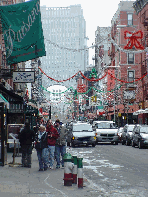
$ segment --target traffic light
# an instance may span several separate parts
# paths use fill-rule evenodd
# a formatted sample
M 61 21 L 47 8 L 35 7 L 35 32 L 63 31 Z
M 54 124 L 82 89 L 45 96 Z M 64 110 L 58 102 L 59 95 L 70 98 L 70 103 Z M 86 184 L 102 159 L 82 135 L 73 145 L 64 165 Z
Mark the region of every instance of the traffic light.
M 97 96 L 94 96 L 94 102 L 97 102 Z
M 91 101 L 93 102 L 97 102 L 97 96 L 91 96 Z

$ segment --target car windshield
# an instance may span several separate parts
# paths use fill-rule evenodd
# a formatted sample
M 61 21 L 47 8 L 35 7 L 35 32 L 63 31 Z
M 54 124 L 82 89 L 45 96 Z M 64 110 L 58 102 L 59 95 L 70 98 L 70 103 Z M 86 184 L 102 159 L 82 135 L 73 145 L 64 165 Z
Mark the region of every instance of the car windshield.
M 130 126 L 128 126 L 128 131 L 133 131 L 134 125 Z
M 81 124 L 79 125 L 74 125 L 73 128 L 74 133 L 75 132 L 80 131 L 82 132 L 85 131 L 83 132 L 92 131 L 92 126 L 87 124 Z
M 116 127 L 112 124 L 114 123 L 107 123 L 103 122 L 101 123 L 97 123 L 97 128 L 100 129 L 109 129 L 114 128 Z
M 119 128 L 119 132 L 122 132 L 123 130 L 123 128 Z
M 147 133 L 148 135 L 148 127 L 141 127 L 140 129 L 140 133 Z

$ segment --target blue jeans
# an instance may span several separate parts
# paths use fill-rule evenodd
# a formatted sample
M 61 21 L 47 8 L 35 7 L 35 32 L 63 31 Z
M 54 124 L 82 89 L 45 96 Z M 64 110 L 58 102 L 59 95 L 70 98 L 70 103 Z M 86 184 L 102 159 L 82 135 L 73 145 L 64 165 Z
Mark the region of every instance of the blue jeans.
M 61 162 L 62 166 L 64 166 L 64 162 L 63 158 L 66 152 L 66 146 L 62 145 L 56 145 L 55 148 L 55 155 L 57 163 L 57 166 L 60 166 L 60 153 L 62 157 L 62 164 Z
M 53 167 L 54 161 L 54 160 L 55 146 L 52 146 L 48 145 L 49 151 L 49 157 L 48 160 L 50 158 L 49 164 L 50 162 L 50 167 Z
M 47 152 L 48 148 L 43 148 L 45 149 L 37 149 L 37 154 L 39 162 L 39 168 L 41 169 L 48 168 L 48 157 Z

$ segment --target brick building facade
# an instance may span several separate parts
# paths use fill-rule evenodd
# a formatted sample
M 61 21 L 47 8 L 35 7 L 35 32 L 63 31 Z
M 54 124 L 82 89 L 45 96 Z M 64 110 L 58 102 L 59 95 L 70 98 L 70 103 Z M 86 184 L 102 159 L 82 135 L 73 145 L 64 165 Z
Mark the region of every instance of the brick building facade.
M 138 25 L 138 28 L 142 30 L 143 34 L 144 34 L 142 42 L 143 45 L 146 49 L 148 46 L 148 0 L 136 0 L 133 5 L 134 8 L 136 12 L 136 16 L 137 15 L 140 22 Z M 145 109 L 148 109 L 148 74 L 147 77 L 144 78 L 142 82 L 143 94 L 143 101 L 141 103 L 142 109 L 143 109 L 147 112 Z M 147 72 L 148 72 L 148 50 L 141 54 L 141 73 L 143 74 Z M 143 124 L 146 123 L 148 124 L 148 115 L 147 113 L 143 113 L 138 115 L 138 122 Z
M 113 90 L 115 91 L 107 93 L 108 100 L 113 101 L 109 108 L 108 106 L 107 113 L 107 119 L 115 119 L 116 123 L 121 126 L 127 123 L 132 124 L 134 120 L 137 121 L 137 117 L 133 116 L 133 112 L 137 111 L 139 109 L 144 108 L 145 104 L 145 98 L 146 94 L 145 93 L 146 85 L 145 80 L 146 82 L 147 77 L 142 78 L 146 71 L 143 66 L 142 57 L 144 57 L 144 52 L 140 53 L 137 52 L 138 50 L 134 48 L 130 50 L 124 50 L 124 46 L 126 46 L 129 40 L 124 38 L 125 31 L 128 31 L 132 33 L 138 31 L 140 27 L 139 25 L 140 23 L 139 17 L 137 16 L 133 6 L 134 1 L 121 1 L 119 5 L 118 9 L 113 18 L 111 22 L 111 37 L 112 43 L 110 48 L 109 53 L 111 60 L 111 66 L 114 66 L 114 68 L 108 69 L 113 76 L 117 78 L 117 80 L 112 77 L 109 74 L 107 82 L 108 91 Z M 143 40 L 139 40 L 140 41 L 143 45 Z M 127 33 L 127 36 L 130 36 L 130 33 Z M 133 83 L 126 83 L 131 81 Z M 116 115 L 114 118 L 114 114 Z M 138 79 L 143 78 L 140 80 Z

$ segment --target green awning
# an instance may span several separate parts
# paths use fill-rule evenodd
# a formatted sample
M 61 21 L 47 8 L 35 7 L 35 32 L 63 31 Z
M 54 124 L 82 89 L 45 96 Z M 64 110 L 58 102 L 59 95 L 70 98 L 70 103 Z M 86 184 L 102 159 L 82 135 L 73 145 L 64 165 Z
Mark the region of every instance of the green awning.
M 8 110 L 9 108 L 9 102 L 4 98 L 5 97 L 0 94 L 0 102 L 4 102 L 7 107 Z

